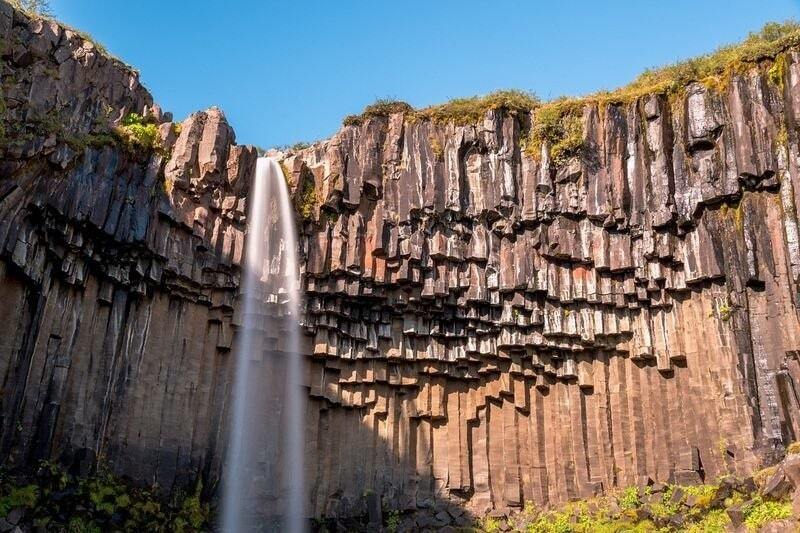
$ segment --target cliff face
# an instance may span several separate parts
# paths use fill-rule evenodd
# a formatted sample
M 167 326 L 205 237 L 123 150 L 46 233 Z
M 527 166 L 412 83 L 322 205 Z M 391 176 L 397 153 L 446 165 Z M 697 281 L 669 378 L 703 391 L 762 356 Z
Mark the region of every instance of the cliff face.
M 231 266 L 239 263 L 243 246 L 244 198 L 256 150 L 232 145 L 233 133 L 218 109 L 188 117 L 178 136 L 129 68 L 100 54 L 92 43 L 53 23 L 32 19 L 0 2 L 4 46 L 2 77 L 6 136 L 0 166 L 0 300 L 0 366 L 3 378 L 1 451 L 7 465 L 26 465 L 48 456 L 84 466 L 99 455 L 121 473 L 167 488 L 194 478 L 200 472 L 213 476 L 219 457 L 218 439 L 222 432 L 232 335 L 231 322 L 239 274 Z M 165 150 L 147 151 L 109 141 L 109 126 L 131 112 L 147 112 L 158 122 Z M 170 194 L 165 193 L 165 174 L 174 185 Z
M 395 114 L 346 127 L 330 139 L 282 158 L 300 210 L 309 404 L 306 423 L 308 484 L 314 515 L 362 513 L 367 489 L 381 495 L 389 507 L 414 508 L 449 500 L 476 510 L 558 502 L 652 479 L 691 483 L 729 471 L 744 472 L 778 458 L 785 444 L 799 438 L 800 325 L 796 308 L 800 254 L 797 224 L 799 181 L 800 54 L 789 51 L 778 77 L 765 73 L 771 58 L 715 89 L 692 83 L 677 99 L 654 94 L 626 104 L 587 105 L 582 112 L 583 147 L 578 156 L 554 163 L 547 142 L 533 158 L 523 148 L 525 133 L 537 120 L 536 114 L 489 110 L 480 122 L 462 127 Z M 5 139 L 0 165 L 0 371 L 3 377 L 0 450 L 7 466 L 22 466 L 47 457 L 80 467 L 100 456 L 118 473 L 168 488 L 196 478 L 218 479 L 224 440 L 248 189 L 256 150 L 238 145 L 220 110 L 196 113 L 175 129 L 130 71 L 67 29 L 22 15 L 0 2 Z M 161 148 L 144 152 L 107 140 L 103 133 L 131 112 L 148 114 L 157 124 Z

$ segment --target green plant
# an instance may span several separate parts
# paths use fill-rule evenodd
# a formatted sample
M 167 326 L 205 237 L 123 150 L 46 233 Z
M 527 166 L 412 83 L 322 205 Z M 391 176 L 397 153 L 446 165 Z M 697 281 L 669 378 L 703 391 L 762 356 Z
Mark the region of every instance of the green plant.
M 388 98 L 380 99 L 366 107 L 363 112 L 357 115 L 349 115 L 344 118 L 343 123 L 344 126 L 355 126 L 360 125 L 367 120 L 371 118 L 382 117 L 386 117 L 392 114 L 410 112 L 414 110 L 408 103 Z
M 768 69 L 768 79 L 770 83 L 779 88 L 781 92 L 784 90 L 787 68 L 788 67 L 786 55 L 782 53 L 776 56 L 772 66 Z
M 640 506 L 641 503 L 639 499 L 638 488 L 636 487 L 628 487 L 622 491 L 618 498 L 619 506 L 623 509 L 634 509 Z
M 796 454 L 800 453 L 800 441 L 794 441 L 787 446 L 786 451 L 787 454 Z
M 15 508 L 22 507 L 30 509 L 35 507 L 39 498 L 40 491 L 39 487 L 33 484 L 30 484 L 18 487 L 11 487 L 8 493 L 0 498 L 0 516 L 6 515 Z
M 294 182 L 292 172 L 289 170 L 284 161 L 280 161 L 279 163 L 287 188 L 291 189 L 294 185 Z
M 85 482 L 84 489 L 88 495 L 89 500 L 97 512 L 112 515 L 120 508 L 125 509 L 130 505 L 131 501 L 124 486 L 120 485 L 109 473 L 103 471 L 100 475 Z
M 558 512 L 549 512 L 541 515 L 532 523 L 526 527 L 526 533 L 572 533 L 574 530 L 574 525 L 571 520 L 571 515 L 566 509 Z
M 136 113 L 130 113 L 123 119 L 121 124 L 117 126 L 115 130 L 120 139 L 125 143 L 132 148 L 137 148 L 152 151 L 160 148 L 160 139 L 157 125 L 148 117 L 144 117 Z
M 56 463 L 51 461 L 43 460 L 39 464 L 37 475 L 40 485 L 51 490 L 64 490 L 69 484 L 71 480 L 69 475 Z
M 387 530 L 391 533 L 395 533 L 400 525 L 400 514 L 398 510 L 392 510 L 388 515 L 386 520 L 386 524 Z
M 731 520 L 725 510 L 720 509 L 716 509 L 710 511 L 698 521 L 690 524 L 686 527 L 686 533 L 723 533 L 728 530 L 726 529 Z
M 503 109 L 512 113 L 528 113 L 540 103 L 537 97 L 529 92 L 517 90 L 498 90 L 485 95 L 453 99 L 445 103 L 431 106 L 422 109 L 416 110 L 407 103 L 390 99 L 382 99 L 366 107 L 360 115 L 350 115 L 344 119 L 344 126 L 361 125 L 366 119 L 376 117 L 385 117 L 395 113 L 404 113 L 412 120 L 426 119 L 438 123 L 453 123 L 457 125 L 463 125 L 474 124 L 483 118 L 488 110 Z
M 487 516 L 480 521 L 480 528 L 486 533 L 496 533 L 500 531 L 500 522 L 498 519 Z
M 681 501 L 672 501 L 672 490 L 669 490 L 664 493 L 660 502 L 652 502 L 649 507 L 653 517 L 662 520 L 667 520 L 677 514 L 681 509 Z
M 514 113 L 528 113 L 541 103 L 533 93 L 517 90 L 498 90 L 482 96 L 476 96 L 465 98 L 457 98 L 443 104 L 428 107 L 415 112 L 414 117 L 418 119 L 429 119 L 438 123 L 453 123 L 457 125 L 472 124 L 482 120 L 488 110 L 501 109 Z
M 91 521 L 79 516 L 73 516 L 70 520 L 67 526 L 67 533 L 101 533 L 101 529 L 98 525 Z
M 309 219 L 313 218 L 315 209 L 318 201 L 315 185 L 313 179 L 305 178 L 302 182 L 302 188 L 296 204 L 296 208 L 298 212 L 303 219 Z
M 698 485 L 682 487 L 686 494 L 695 498 L 695 507 L 701 509 L 707 509 L 710 505 L 719 489 L 719 485 L 713 484 L 701 484 L 703 485 Z
M 173 530 L 177 533 L 182 533 L 201 529 L 208 520 L 209 514 L 209 510 L 207 505 L 201 503 L 200 496 L 202 492 L 202 482 L 198 481 L 193 491 L 189 494 L 182 498 L 178 498 L 178 512 L 173 522 Z
M 612 93 L 608 93 L 609 97 L 630 101 L 649 93 L 667 93 L 680 91 L 691 81 L 705 81 L 707 85 L 717 88 L 723 88 L 733 74 L 743 72 L 760 60 L 766 58 L 774 58 L 788 48 L 800 44 L 800 24 L 792 20 L 781 23 L 768 23 L 758 32 L 752 33 L 740 43 L 724 46 L 711 53 L 656 69 L 648 69 L 630 84 Z
M 582 111 L 582 106 L 576 105 L 570 100 L 562 99 L 542 105 L 535 112 L 532 126 L 528 137 L 525 142 L 525 149 L 529 156 L 535 159 L 539 159 L 543 144 L 547 143 L 552 161 L 558 166 L 562 165 L 572 157 L 579 155 L 584 147 Z
M 309 220 L 314 217 L 316 208 L 318 203 L 318 199 L 313 175 L 304 167 L 300 173 L 300 184 L 298 190 L 294 191 L 294 196 L 293 203 L 296 211 L 304 220 Z M 279 164 L 288 188 L 292 189 L 295 185 L 293 175 L 282 160 Z
M 727 301 L 720 304 L 718 308 L 719 314 L 721 320 L 726 322 L 732 317 L 733 309 Z M 726 444 L 725 447 L 726 449 Z
M 762 526 L 772 521 L 788 518 L 792 517 L 792 508 L 790 502 L 785 502 L 765 501 L 758 497 L 744 509 L 745 518 L 744 523 L 748 530 L 752 531 L 756 531 Z

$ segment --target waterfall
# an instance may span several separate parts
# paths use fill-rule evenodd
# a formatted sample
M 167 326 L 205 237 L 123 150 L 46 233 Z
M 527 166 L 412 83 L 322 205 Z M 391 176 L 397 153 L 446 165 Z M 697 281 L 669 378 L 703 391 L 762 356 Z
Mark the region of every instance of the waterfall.
M 288 189 L 279 164 L 271 158 L 259 158 L 249 197 L 249 212 L 241 295 L 243 299 L 234 353 L 235 373 L 232 391 L 227 452 L 223 473 L 222 530 L 227 533 L 261 530 L 301 532 L 306 529 L 304 466 L 305 395 L 302 389 L 302 357 L 299 350 L 299 280 L 295 220 Z

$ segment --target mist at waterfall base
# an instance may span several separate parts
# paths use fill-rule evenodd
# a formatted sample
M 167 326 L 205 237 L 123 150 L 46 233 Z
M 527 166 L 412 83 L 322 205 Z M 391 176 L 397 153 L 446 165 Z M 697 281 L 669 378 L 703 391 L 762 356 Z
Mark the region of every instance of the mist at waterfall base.
M 234 349 L 235 374 L 231 398 L 228 443 L 222 479 L 222 531 L 229 533 L 265 531 L 303 532 L 306 528 L 305 490 L 303 458 L 304 444 L 305 398 L 301 386 L 302 359 L 299 350 L 299 300 L 296 228 L 288 188 L 278 162 L 268 158 L 259 158 L 248 198 L 249 210 L 241 296 L 241 318 Z

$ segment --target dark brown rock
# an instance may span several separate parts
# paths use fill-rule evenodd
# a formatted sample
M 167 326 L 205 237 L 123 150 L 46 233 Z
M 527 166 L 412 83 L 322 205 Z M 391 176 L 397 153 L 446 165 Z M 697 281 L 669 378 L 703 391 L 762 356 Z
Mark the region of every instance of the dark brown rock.
M 782 466 L 779 466 L 773 475 L 766 482 L 761 492 L 762 496 L 767 499 L 776 500 L 782 500 L 792 489 L 792 485 Z

